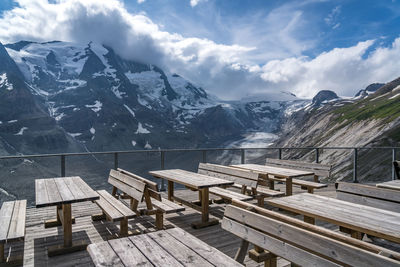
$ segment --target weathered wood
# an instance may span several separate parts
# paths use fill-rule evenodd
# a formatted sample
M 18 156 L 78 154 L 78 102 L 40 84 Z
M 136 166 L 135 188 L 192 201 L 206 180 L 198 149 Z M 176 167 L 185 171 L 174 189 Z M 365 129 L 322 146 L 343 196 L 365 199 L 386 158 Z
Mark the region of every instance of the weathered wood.
M 149 267 L 153 266 L 151 263 L 140 251 L 131 241 L 130 239 L 126 238 L 118 238 L 120 239 L 116 239 L 110 240 L 108 242 L 109 244 L 118 256 L 121 262 L 127 267 L 134 267 L 138 266 Z
M 110 176 L 108 180 L 109 183 L 130 196 L 138 200 L 138 201 L 142 201 L 144 188 L 145 184 L 143 183 L 142 182 L 142 186 L 138 189 L 131 186 L 111 176 Z
M 400 204 L 400 194 L 397 192 L 393 190 L 383 188 L 379 188 L 375 186 L 351 183 L 341 182 L 339 182 L 335 184 L 336 188 L 336 190 L 342 192 L 355 194 L 363 196 L 366 196 L 370 198 L 374 198 L 383 200 L 393 202 Z
M 43 179 L 36 179 L 35 182 L 35 189 L 36 205 L 41 205 L 49 202 L 48 196 L 47 189 L 45 185 L 45 180 Z
M 395 171 L 396 176 L 399 181 L 400 179 L 400 161 L 393 161 L 393 164 Z
M 313 172 L 318 176 L 326 177 L 330 177 L 331 172 L 332 168 L 332 165 L 323 164 L 319 163 L 313 163 L 301 161 L 277 159 L 271 158 L 267 158 L 266 161 L 266 165 L 272 166 L 283 167 L 287 168 L 304 170 Z
M 376 187 L 381 188 L 389 189 L 391 190 L 395 190 L 399 191 L 400 189 L 400 180 L 391 180 L 393 181 L 389 181 L 381 183 L 376 184 Z
M 321 256 L 334 262 L 355 265 L 365 264 L 367 266 L 376 266 L 385 262 L 384 265 L 389 266 L 397 266 L 399 262 L 380 255 L 369 252 L 339 241 L 320 235 L 314 233 L 274 219 L 270 218 L 232 206 L 228 206 L 224 215 L 224 219 L 228 218 L 242 224 L 242 227 L 246 225 L 267 235 L 274 236 L 280 240 L 289 242 L 296 245 L 298 247 Z M 277 253 L 269 248 L 270 247 L 260 246 L 276 254 L 286 258 L 279 253 Z M 294 261 L 296 263 L 300 262 Z M 253 244 L 260 245 L 255 243 Z
M 351 193 L 341 192 L 343 191 L 337 191 L 336 194 L 336 198 L 340 200 L 346 201 L 358 204 L 374 207 L 379 209 L 383 209 L 395 212 L 400 212 L 400 203 L 397 203 L 385 200 L 373 198 L 367 197 L 369 196 L 364 196 Z
M 26 213 L 26 209 L 27 201 L 25 200 L 16 200 L 15 203 L 13 213 L 9 227 L 7 238 L 7 242 L 24 239 L 25 234 L 25 227 Z
M 266 187 L 258 185 L 256 190 L 257 194 L 259 194 L 266 197 L 277 197 L 284 196 L 285 194 L 284 192 L 276 191 L 277 190 L 272 190 Z
M 172 169 L 170 170 L 152 171 L 148 172 L 155 177 L 164 179 L 181 184 L 193 189 L 199 189 L 208 187 L 228 185 L 233 185 L 234 182 L 221 179 L 204 175 L 183 170 Z
M 185 209 L 184 207 L 180 205 L 166 199 L 162 199 L 162 201 L 154 200 L 152 200 L 152 202 L 153 206 L 159 209 L 165 213 L 167 214 L 172 213 L 178 212 L 180 211 L 184 211 Z
M 98 191 L 97 191 L 99 195 L 112 205 L 114 209 L 118 210 L 125 218 L 132 218 L 136 216 L 136 213 L 134 212 L 126 206 L 121 202 L 116 199 L 110 194 L 106 191 L 104 190 L 100 190 Z
M 389 250 L 383 247 L 377 246 L 373 244 L 361 241 L 338 233 L 327 229 L 303 222 L 302 221 L 279 213 L 265 209 L 249 203 L 241 201 L 233 201 L 232 205 L 245 209 L 251 209 L 251 211 L 264 216 L 275 219 L 306 230 L 346 243 L 351 245 L 374 253 L 378 253 L 383 252 L 390 255 L 395 259 L 400 261 L 400 253 Z
M 173 200 L 174 192 L 174 182 L 169 180 L 168 181 L 168 200 L 171 201 Z
M 142 177 L 126 170 L 119 168 L 117 170 L 124 174 L 125 174 L 131 177 L 144 183 L 148 186 L 148 188 L 157 192 L 158 191 L 158 187 L 157 183 Z
M 170 254 L 167 252 L 156 242 L 149 236 L 145 234 L 145 235 L 132 236 L 128 238 L 141 250 L 143 255 L 151 261 L 153 265 L 160 266 L 184 266 Z
M 141 192 L 143 192 L 146 185 L 144 182 L 139 180 L 135 179 L 129 175 L 126 174 L 115 170 L 111 169 L 109 175 L 109 182 L 111 178 L 119 181 L 132 187 Z
M 62 204 L 63 217 L 62 222 L 63 231 L 64 237 L 64 247 L 71 247 L 72 245 L 72 215 L 71 204 Z
M 62 204 L 63 202 L 63 200 L 59 192 L 56 184 L 53 177 L 52 179 L 44 179 L 45 184 L 49 202 L 48 201 L 47 205 L 53 205 Z
M 11 222 L 12 217 L 15 203 L 15 201 L 7 201 L 9 202 L 4 202 L 0 211 L 0 243 L 5 243 L 7 239 L 9 229 Z
M 108 220 L 113 221 L 118 221 L 124 218 L 124 215 L 116 209 L 107 201 L 103 198 L 99 198 L 101 199 L 95 201 L 95 202 L 102 210 L 106 215 Z
M 212 188 L 210 188 L 209 192 L 212 194 L 219 196 L 230 201 L 233 199 L 244 201 L 253 199 L 253 197 L 252 196 L 248 196 L 243 194 L 231 191 L 230 190 L 216 187 Z
M 297 213 L 325 221 L 357 231 L 389 240 L 400 243 L 400 232 L 397 230 L 400 229 L 400 214 L 398 213 L 343 201 L 313 194 L 304 193 L 289 197 L 267 200 L 268 204 Z
M 101 242 L 99 243 L 91 244 L 87 247 L 87 251 L 88 251 L 92 259 L 94 264 L 98 267 L 103 266 L 107 266 L 124 267 L 124 265 L 116 253 L 108 242 Z
M 234 167 L 249 170 L 256 172 L 260 174 L 266 174 L 275 176 L 277 178 L 282 178 L 291 177 L 293 178 L 307 176 L 313 176 L 314 172 L 299 170 L 287 169 L 289 168 L 275 167 L 262 165 L 254 164 L 241 164 L 237 165 L 232 165 L 232 167 Z
M 248 240 L 249 242 L 264 248 L 270 251 L 275 254 L 280 256 L 292 262 L 298 263 L 303 266 L 340 266 L 340 265 L 311 253 L 305 250 L 292 245 L 289 243 L 282 241 L 252 228 L 239 223 L 226 217 L 224 217 L 222 221 L 222 228 L 240 237 L 240 238 Z
M 241 244 L 235 255 L 234 259 L 238 262 L 243 264 L 245 257 L 247 254 L 248 248 L 250 243 L 246 240 L 242 239 L 241 242 Z
M 69 188 L 69 187 L 65 182 L 64 178 L 55 178 L 54 181 L 55 185 L 56 183 L 57 189 L 58 191 L 62 200 L 62 203 L 71 203 L 75 200 L 75 196 L 74 196 Z M 73 184 L 75 183 L 70 183 Z M 68 180 L 67 178 L 66 180 Z

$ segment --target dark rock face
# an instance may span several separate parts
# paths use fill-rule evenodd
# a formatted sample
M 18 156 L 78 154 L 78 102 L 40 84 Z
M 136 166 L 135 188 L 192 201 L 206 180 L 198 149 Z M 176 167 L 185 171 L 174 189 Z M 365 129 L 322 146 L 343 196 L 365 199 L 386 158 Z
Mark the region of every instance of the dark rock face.
M 370 94 L 377 91 L 380 88 L 386 84 L 380 83 L 374 83 L 369 85 L 364 89 L 360 90 L 355 96 L 357 98 L 364 98 L 368 96 Z
M 312 103 L 314 106 L 318 106 L 322 104 L 325 101 L 334 100 L 332 99 L 337 99 L 339 98 L 335 92 L 328 90 L 321 90 L 323 91 L 319 91 L 316 96 L 312 99 Z

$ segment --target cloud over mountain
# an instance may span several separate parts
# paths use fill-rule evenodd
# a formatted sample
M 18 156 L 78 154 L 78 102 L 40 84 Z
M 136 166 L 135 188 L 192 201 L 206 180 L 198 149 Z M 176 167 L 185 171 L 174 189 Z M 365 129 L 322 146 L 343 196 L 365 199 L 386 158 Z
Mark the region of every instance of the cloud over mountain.
M 56 40 L 82 42 L 94 41 L 111 47 L 125 58 L 158 65 L 180 74 L 186 78 L 195 82 L 224 99 L 234 99 L 253 94 L 264 94 L 279 99 L 279 91 L 291 91 L 301 97 L 312 97 L 318 90 L 334 90 L 340 95 L 353 95 L 355 91 L 373 82 L 384 82 L 399 76 L 398 70 L 400 66 L 400 39 L 396 39 L 390 47 L 375 46 L 375 41 L 368 40 L 347 48 L 337 48 L 312 58 L 296 55 L 286 58 L 272 59 L 260 65 L 255 59 L 255 55 L 265 53 L 258 47 L 250 46 L 221 44 L 205 38 L 188 37 L 165 31 L 144 13 L 130 13 L 121 1 L 115 0 L 58 0 L 54 1 L 40 0 L 17 0 L 18 6 L 4 13 L 0 20 L 0 41 L 11 42 L 22 40 L 45 41 Z M 297 11 L 298 21 L 306 19 Z

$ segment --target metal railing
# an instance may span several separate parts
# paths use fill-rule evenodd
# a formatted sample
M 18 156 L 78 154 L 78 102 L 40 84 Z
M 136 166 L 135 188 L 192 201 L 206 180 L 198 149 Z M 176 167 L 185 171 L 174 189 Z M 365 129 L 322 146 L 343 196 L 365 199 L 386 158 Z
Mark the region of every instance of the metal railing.
M 315 154 L 315 162 L 319 164 L 320 158 L 320 150 L 351 150 L 353 154 L 353 182 L 358 183 L 358 155 L 360 150 L 368 149 L 391 150 L 392 154 L 392 161 L 396 160 L 396 152 L 400 147 L 271 147 L 261 148 L 210 148 L 188 149 L 170 149 L 148 150 L 115 151 L 97 152 L 64 153 L 56 154 L 21 155 L 9 156 L 0 156 L 0 160 L 15 159 L 29 159 L 51 157 L 60 157 L 60 176 L 64 177 L 66 173 L 66 157 L 92 155 L 90 156 L 101 155 L 114 155 L 114 168 L 117 169 L 119 164 L 119 155 L 126 154 L 147 153 L 151 152 L 160 154 L 160 169 L 165 169 L 165 157 L 166 153 L 175 152 L 202 152 L 202 162 L 207 162 L 207 155 L 209 152 L 224 151 L 240 151 L 240 161 L 242 164 L 246 163 L 246 151 L 257 150 L 274 150 L 278 152 L 278 158 L 282 160 L 282 154 L 284 150 L 313 150 Z M 163 178 L 159 189 L 165 190 L 165 184 Z M 395 180 L 395 171 L 392 165 L 392 179 Z

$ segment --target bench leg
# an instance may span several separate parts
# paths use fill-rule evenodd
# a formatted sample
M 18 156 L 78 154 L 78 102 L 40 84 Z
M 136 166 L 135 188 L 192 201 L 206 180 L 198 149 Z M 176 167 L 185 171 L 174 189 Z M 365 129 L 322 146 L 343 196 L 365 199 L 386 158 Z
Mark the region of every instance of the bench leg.
M 315 218 L 307 216 L 304 215 L 304 219 L 303 217 L 304 222 L 315 225 Z
M 0 243 L 0 263 L 1 263 L 5 261 L 5 257 L 4 252 L 5 254 L 4 249 L 4 243 Z
M 128 220 L 129 219 L 125 218 L 120 221 L 120 236 L 128 236 Z
M 242 264 L 243 264 L 244 260 L 248 250 L 249 244 L 249 242 L 245 240 L 242 240 L 241 243 L 241 245 L 236 254 L 234 259 L 238 262 Z
M 168 200 L 173 201 L 174 191 L 174 183 L 172 181 L 168 181 Z
M 291 196 L 292 194 L 292 178 L 287 178 L 286 181 L 286 194 L 287 196 Z
M 264 207 L 264 196 L 259 196 L 257 200 L 258 202 L 258 206 L 263 207 Z
M 313 194 L 314 190 L 314 188 L 308 187 L 307 189 L 308 193 Z
M 157 211 L 156 214 L 156 229 L 159 230 L 163 230 L 164 226 L 163 225 L 163 212 L 159 211 Z

